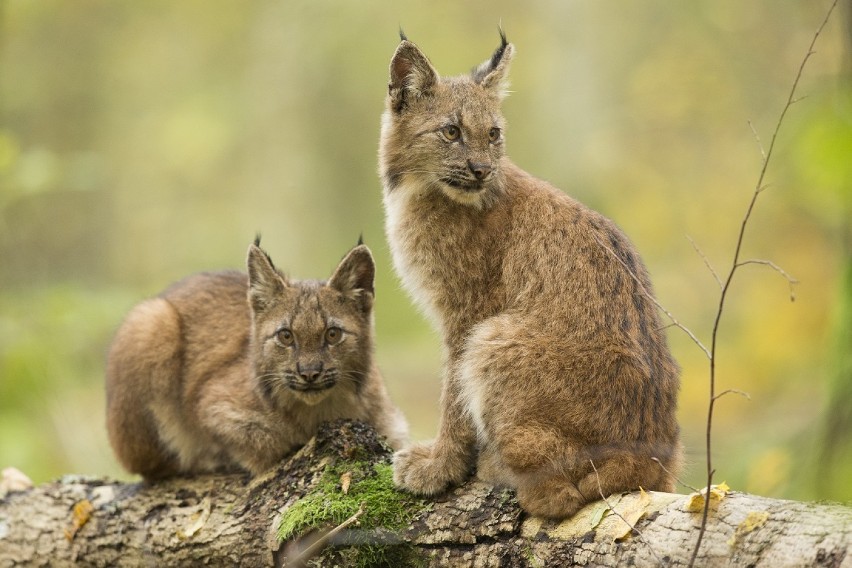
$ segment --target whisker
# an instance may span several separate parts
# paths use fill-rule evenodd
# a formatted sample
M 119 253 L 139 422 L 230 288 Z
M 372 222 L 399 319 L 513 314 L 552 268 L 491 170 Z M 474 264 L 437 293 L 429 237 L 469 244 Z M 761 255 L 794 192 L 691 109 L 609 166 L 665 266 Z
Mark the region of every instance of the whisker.
M 276 373 L 266 373 L 268 374 L 259 375 L 255 376 L 255 380 L 262 383 L 270 383 L 279 378 L 279 375 Z
M 342 374 L 342 377 L 347 380 L 351 381 L 354 383 L 364 382 L 369 375 L 369 373 L 364 371 L 349 370 Z

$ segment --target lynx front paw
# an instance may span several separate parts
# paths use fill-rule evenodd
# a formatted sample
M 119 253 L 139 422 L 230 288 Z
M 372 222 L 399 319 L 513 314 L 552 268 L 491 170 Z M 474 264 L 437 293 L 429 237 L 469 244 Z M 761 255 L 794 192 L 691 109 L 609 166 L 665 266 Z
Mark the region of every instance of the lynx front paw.
M 449 460 L 436 455 L 434 443 L 421 443 L 412 445 L 395 453 L 393 459 L 394 482 L 399 487 L 416 494 L 430 496 L 443 492 L 449 485 L 460 482 L 464 479 L 466 472 L 464 467 L 460 467 Z

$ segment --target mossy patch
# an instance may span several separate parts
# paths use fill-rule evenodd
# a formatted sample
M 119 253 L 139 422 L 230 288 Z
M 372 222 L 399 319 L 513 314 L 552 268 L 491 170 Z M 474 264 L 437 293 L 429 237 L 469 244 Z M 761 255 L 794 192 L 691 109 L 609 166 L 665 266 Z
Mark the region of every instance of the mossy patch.
M 352 461 L 342 461 L 332 465 L 327 466 L 315 488 L 295 503 L 283 514 L 278 529 L 278 536 L 281 541 L 292 539 L 313 529 L 329 529 L 342 523 L 355 514 L 364 502 L 364 510 L 357 523 L 350 528 L 359 532 L 355 565 L 360 566 L 396 566 L 403 556 L 410 561 L 413 551 L 410 545 L 387 536 L 408 526 L 417 514 L 428 507 L 427 502 L 393 488 L 392 465 L 385 463 L 371 463 Z M 370 530 L 376 530 L 376 539 L 370 539 Z

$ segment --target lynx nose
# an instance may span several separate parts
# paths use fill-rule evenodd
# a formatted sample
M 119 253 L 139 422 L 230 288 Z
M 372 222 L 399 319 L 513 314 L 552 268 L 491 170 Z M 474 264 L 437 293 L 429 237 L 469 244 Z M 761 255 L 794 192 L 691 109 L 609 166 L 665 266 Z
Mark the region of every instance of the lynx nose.
M 470 170 L 473 174 L 477 180 L 483 180 L 490 174 L 492 169 L 490 164 L 484 163 L 478 163 L 472 162 L 468 159 L 468 166 Z
M 304 365 L 297 363 L 297 371 L 303 380 L 309 383 L 315 382 L 321 375 L 323 368 L 323 362 L 317 362 Z

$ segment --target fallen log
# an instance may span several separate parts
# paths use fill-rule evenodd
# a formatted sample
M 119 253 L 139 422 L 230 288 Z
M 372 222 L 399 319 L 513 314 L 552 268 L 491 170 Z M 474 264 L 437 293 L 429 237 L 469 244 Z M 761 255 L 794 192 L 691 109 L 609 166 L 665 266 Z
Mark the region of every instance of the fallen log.
M 23 566 L 358 566 L 687 566 L 697 536 L 702 495 L 635 492 L 592 503 L 570 519 L 556 523 L 524 515 L 511 491 L 472 480 L 434 500 L 418 499 L 392 489 L 390 452 L 368 425 L 345 421 L 325 426 L 305 447 L 264 476 L 252 479 L 247 475 L 213 475 L 169 480 L 155 485 L 73 476 L 23 490 L 12 491 L 0 499 L 0 567 Z M 809 503 L 764 498 L 716 487 L 711 493 L 711 515 L 696 566 L 852 566 L 848 550 L 852 525 L 852 507 L 837 504 Z

